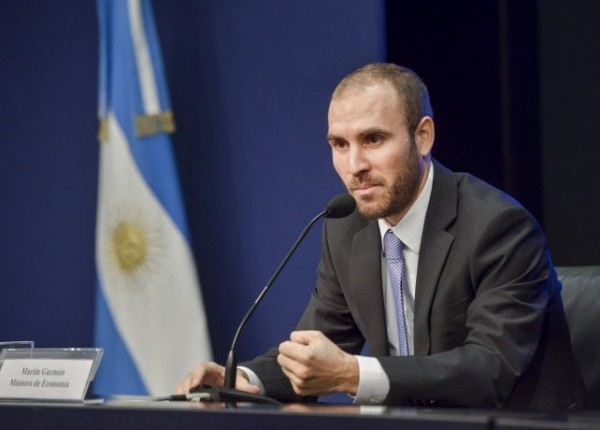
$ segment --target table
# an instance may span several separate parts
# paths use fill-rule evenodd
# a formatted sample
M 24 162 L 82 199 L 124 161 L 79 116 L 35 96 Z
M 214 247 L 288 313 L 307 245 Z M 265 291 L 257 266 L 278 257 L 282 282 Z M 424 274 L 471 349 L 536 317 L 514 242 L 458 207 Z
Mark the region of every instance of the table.
M 310 405 L 295 404 L 280 406 L 248 404 L 228 405 L 224 404 L 192 402 L 156 402 L 149 398 L 106 400 L 99 403 L 77 404 L 58 403 L 0 402 L 0 424 L 3 428 L 36 429 L 73 429 L 146 430 L 172 428 L 177 429 L 214 429 L 223 430 L 236 429 L 335 430 L 439 429 L 450 430 L 509 430 L 542 428 L 547 429 L 600 429 L 600 413 L 554 414 L 517 413 L 499 410 L 404 408 L 324 404 Z

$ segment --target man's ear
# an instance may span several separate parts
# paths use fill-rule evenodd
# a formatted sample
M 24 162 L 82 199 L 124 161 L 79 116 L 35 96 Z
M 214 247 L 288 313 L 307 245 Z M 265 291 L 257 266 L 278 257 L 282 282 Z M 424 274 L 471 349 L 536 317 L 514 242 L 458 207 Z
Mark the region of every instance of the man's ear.
M 423 158 L 428 157 L 433 147 L 435 136 L 435 128 L 434 123 L 432 118 L 428 116 L 424 116 L 420 121 L 415 131 L 415 142 L 419 153 Z

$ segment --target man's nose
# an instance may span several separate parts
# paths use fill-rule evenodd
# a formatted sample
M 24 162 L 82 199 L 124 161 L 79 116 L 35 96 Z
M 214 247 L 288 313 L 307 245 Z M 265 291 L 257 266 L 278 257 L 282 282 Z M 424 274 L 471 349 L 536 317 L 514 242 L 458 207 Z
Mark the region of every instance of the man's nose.
M 369 163 L 365 153 L 362 147 L 357 145 L 350 148 L 349 155 L 348 173 L 349 173 L 355 176 L 359 175 L 364 172 L 369 170 Z

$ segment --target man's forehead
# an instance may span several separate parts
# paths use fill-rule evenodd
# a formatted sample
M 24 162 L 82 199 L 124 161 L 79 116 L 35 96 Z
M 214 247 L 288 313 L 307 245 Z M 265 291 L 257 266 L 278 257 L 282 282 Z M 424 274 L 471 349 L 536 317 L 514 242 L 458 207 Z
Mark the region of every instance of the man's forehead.
M 363 116 L 368 117 L 372 116 L 383 111 L 404 117 L 404 105 L 400 101 L 397 92 L 391 84 L 386 83 L 368 86 L 358 86 L 348 87 L 336 97 L 331 100 L 328 111 L 328 121 L 331 126 L 331 122 L 337 120 L 358 119 Z
M 404 105 L 401 101 L 397 91 L 392 84 L 386 81 L 379 82 L 371 82 L 367 85 L 355 85 L 347 86 L 334 97 L 330 100 L 329 112 L 338 107 L 352 107 L 353 104 L 359 104 L 363 102 L 379 103 L 384 102 L 391 105 L 395 108 L 399 109 L 400 113 L 404 114 Z
M 392 84 L 388 80 L 380 79 L 375 79 L 368 77 L 364 77 L 363 79 L 357 78 L 341 86 L 336 89 L 332 98 L 332 102 L 347 96 L 351 96 L 378 90 L 389 91 L 394 94 L 397 94 Z

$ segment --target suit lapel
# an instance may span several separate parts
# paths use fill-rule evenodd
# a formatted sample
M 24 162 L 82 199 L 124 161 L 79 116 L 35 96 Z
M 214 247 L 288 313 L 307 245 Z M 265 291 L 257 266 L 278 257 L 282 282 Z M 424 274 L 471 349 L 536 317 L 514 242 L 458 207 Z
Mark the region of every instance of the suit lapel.
M 457 213 L 457 188 L 456 181 L 450 171 L 434 160 L 434 176 L 431 196 L 426 216 L 417 271 L 417 279 L 414 316 L 414 329 L 415 337 L 414 341 L 415 355 L 428 355 L 430 351 L 430 330 L 429 319 L 431 307 L 440 276 L 455 236 L 447 232 L 447 228 L 455 221 Z
M 368 222 L 366 227 L 356 233 L 352 245 L 351 262 L 351 282 L 353 294 L 356 299 L 357 314 L 355 318 L 369 346 L 371 355 L 376 356 L 389 355 L 381 278 L 381 247 L 378 226 L 376 222 Z

